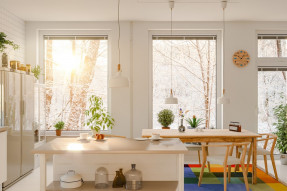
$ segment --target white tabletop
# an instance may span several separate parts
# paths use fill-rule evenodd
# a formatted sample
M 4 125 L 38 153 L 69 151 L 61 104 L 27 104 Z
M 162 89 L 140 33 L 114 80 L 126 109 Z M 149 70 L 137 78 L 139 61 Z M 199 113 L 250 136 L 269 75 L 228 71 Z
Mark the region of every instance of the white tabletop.
M 52 141 L 45 144 L 31 151 L 35 154 L 60 154 L 71 153 L 94 154 L 182 154 L 187 153 L 187 150 L 183 143 L 177 138 L 166 139 L 162 139 L 158 141 L 144 140 L 146 141 L 137 141 L 133 139 L 123 138 L 106 138 L 106 140 L 101 141 L 97 141 L 93 139 L 89 141 L 80 141 L 79 138 L 57 138 Z

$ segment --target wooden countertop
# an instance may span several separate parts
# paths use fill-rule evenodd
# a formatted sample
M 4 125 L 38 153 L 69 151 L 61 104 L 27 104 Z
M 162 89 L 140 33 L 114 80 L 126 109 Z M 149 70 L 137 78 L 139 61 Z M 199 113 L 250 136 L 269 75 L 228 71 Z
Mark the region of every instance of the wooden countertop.
M 0 127 L 0 133 L 3 132 L 7 131 L 9 128 L 10 127 L 4 126 L 2 127 Z
M 206 137 L 212 137 L 212 138 L 216 137 L 220 138 L 224 137 L 237 138 L 241 137 L 245 138 L 260 137 L 260 135 L 244 129 L 240 132 L 229 131 L 229 129 L 205 129 L 204 128 L 202 132 L 196 132 L 195 129 L 188 129 L 184 132 L 180 132 L 176 129 L 172 129 L 168 130 L 164 129 L 143 129 L 142 132 L 142 137 L 151 137 L 152 133 L 156 133 L 160 134 L 160 137 L 167 138 L 179 138 Z
M 57 138 L 52 141 L 45 144 L 31 151 L 35 154 L 62 154 L 71 153 L 94 154 L 183 154 L 188 152 L 188 151 L 182 142 L 178 138 L 164 139 L 157 141 L 146 140 L 144 141 L 137 141 L 133 139 L 125 138 L 106 138 L 106 140 L 98 141 L 92 139 L 88 141 L 80 141 L 79 138 Z

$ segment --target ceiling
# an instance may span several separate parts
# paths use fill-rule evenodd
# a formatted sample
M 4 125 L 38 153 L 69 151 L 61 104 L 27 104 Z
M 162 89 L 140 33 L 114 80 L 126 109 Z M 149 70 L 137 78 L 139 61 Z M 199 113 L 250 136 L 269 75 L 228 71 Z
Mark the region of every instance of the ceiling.
M 16 15 L 26 21 L 115 21 L 117 18 L 117 0 L 0 0 L 0 5 Z M 235 21 L 287 21 L 287 0 L 229 0 L 229 1 L 226 11 L 226 20 Z M 168 0 L 121 0 L 120 15 L 120 20 L 135 21 L 170 21 L 170 11 L 168 3 Z M 175 21 L 222 21 L 222 10 L 220 2 L 222 0 L 175 0 L 175 6 L 173 14 Z

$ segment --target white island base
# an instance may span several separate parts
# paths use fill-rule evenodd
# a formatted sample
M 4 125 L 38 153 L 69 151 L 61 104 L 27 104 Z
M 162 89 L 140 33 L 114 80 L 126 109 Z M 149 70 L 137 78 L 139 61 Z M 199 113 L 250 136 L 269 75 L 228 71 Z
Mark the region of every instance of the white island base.
M 136 141 L 132 139 L 116 138 L 110 138 L 105 141 L 100 142 L 93 140 L 83 143 L 74 138 L 59 138 L 34 150 L 34 153 L 41 155 L 40 156 L 41 186 L 40 191 L 68 190 L 66 189 L 62 189 L 59 185 L 60 176 L 64 174 L 69 170 L 73 170 L 82 175 L 84 181 L 86 182 L 78 190 L 99 190 L 94 188 L 95 172 L 97 168 L 104 167 L 108 169 L 109 175 L 109 181 L 113 180 L 115 176 L 115 171 L 122 167 L 124 172 L 125 172 L 131 168 L 131 164 L 136 164 L 136 169 L 142 171 L 143 177 L 143 187 L 142 191 L 162 190 L 169 191 L 184 191 L 184 154 L 188 151 L 186 149 L 179 139 L 164 139 L 158 142 L 154 142 L 149 140 L 145 141 Z M 53 154 L 53 183 L 47 187 L 46 182 L 46 154 Z M 105 191 L 116 190 L 123 190 L 125 189 L 113 188 L 110 187 Z

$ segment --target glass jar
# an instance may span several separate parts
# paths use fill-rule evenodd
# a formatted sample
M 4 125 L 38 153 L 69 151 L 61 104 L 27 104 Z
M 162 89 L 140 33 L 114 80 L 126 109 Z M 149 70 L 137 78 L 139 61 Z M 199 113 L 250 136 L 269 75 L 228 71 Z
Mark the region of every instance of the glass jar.
M 125 173 L 126 183 L 126 189 L 129 190 L 138 190 L 142 188 L 142 175 L 141 171 L 135 169 L 136 165 L 136 164 L 132 164 L 131 167 L 133 168 Z
M 95 187 L 100 189 L 107 188 L 108 186 L 108 172 L 106 168 L 102 167 L 101 167 L 97 169 L 95 175 Z

